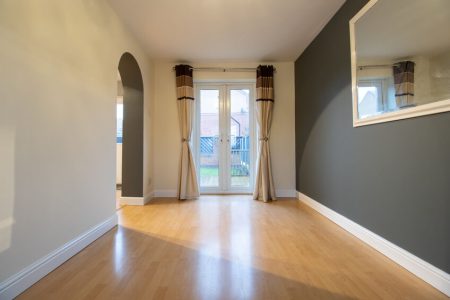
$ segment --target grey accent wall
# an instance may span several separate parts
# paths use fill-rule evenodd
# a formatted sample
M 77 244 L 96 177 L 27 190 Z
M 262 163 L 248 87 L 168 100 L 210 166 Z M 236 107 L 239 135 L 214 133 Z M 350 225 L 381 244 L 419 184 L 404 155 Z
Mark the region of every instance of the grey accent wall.
M 450 273 L 450 113 L 445 113 L 356 128 L 352 127 L 351 71 L 349 41 L 349 21 L 366 2 L 362 0 L 348 0 L 299 58 L 295 62 L 296 98 L 296 189 L 443 270 Z
M 122 155 L 122 197 L 143 197 L 143 104 L 143 83 L 140 69 L 136 60 L 130 53 L 126 53 L 121 56 L 118 69 L 122 80 L 123 90 L 123 103 L 124 107 L 123 118 L 123 132 Z

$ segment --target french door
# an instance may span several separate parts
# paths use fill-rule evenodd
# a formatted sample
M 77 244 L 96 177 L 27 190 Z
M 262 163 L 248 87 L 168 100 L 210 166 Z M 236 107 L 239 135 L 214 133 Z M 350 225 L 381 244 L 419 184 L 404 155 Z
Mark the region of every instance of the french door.
M 254 109 L 253 102 L 254 84 L 196 84 L 196 119 L 194 148 L 196 154 L 197 170 L 201 193 L 246 193 L 251 192 L 253 187 L 254 153 Z

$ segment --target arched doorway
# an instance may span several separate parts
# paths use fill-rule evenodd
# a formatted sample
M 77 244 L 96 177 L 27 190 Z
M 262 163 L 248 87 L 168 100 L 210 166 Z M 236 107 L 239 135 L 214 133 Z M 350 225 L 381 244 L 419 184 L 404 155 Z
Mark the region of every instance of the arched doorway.
M 121 198 L 143 198 L 143 114 L 144 110 L 143 89 L 143 81 L 141 72 L 138 64 L 136 60 L 130 53 L 126 52 L 121 56 L 118 67 L 119 75 L 121 82 L 118 89 L 118 99 L 122 99 L 123 107 L 122 136 L 121 143 L 122 141 L 122 162 L 121 166 L 122 170 L 121 179 Z

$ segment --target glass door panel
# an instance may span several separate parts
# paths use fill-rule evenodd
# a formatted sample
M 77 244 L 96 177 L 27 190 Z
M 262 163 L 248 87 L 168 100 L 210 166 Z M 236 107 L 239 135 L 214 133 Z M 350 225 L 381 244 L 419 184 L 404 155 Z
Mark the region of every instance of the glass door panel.
M 250 84 L 206 84 L 196 85 L 197 105 L 196 114 L 195 141 L 196 157 L 200 189 L 204 193 L 246 193 L 251 192 L 252 186 L 254 164 L 252 160 L 253 156 L 253 103 L 252 104 L 254 86 Z
M 199 129 L 200 137 L 199 148 L 200 152 L 199 159 L 199 170 L 200 186 L 210 188 L 218 188 L 220 185 L 219 171 L 220 159 L 220 113 L 219 109 L 220 103 L 220 93 L 218 89 L 202 89 L 200 92 L 200 116 Z
M 251 169 L 250 152 L 250 134 L 251 130 L 250 125 L 250 89 L 246 88 L 239 89 L 230 89 L 229 92 L 230 105 L 229 120 L 229 158 L 229 170 L 230 188 L 250 188 L 250 173 Z

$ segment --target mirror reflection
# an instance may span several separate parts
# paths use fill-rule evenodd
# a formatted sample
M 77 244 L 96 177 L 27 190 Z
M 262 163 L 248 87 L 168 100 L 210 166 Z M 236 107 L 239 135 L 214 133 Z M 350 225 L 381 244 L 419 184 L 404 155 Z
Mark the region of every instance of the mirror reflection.
M 356 71 L 357 97 L 357 111 L 359 119 L 370 117 L 444 100 L 450 99 L 450 0 L 378 0 L 355 24 Z

